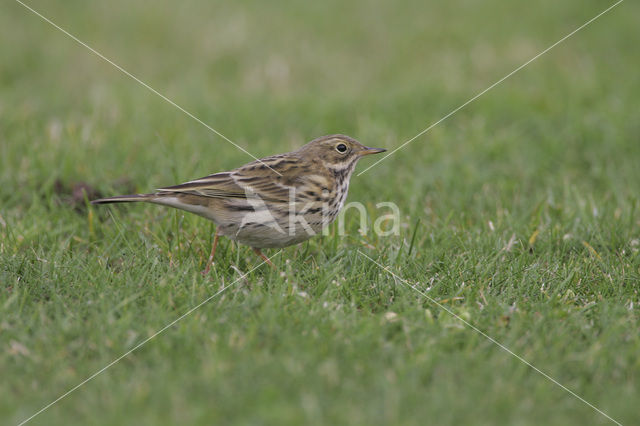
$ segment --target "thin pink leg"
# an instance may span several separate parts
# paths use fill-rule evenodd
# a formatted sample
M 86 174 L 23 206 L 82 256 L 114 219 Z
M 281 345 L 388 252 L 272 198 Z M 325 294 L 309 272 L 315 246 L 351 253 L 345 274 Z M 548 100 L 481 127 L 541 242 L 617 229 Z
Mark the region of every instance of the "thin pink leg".
M 275 269 L 276 269 L 275 265 L 273 264 L 269 258 L 265 255 L 257 248 L 252 248 L 253 251 L 259 256 L 269 265 Z
M 211 251 L 206 267 L 204 271 L 202 271 L 202 275 L 207 275 L 209 272 L 214 259 L 215 254 L 218 242 L 219 236 L 218 232 L 218 228 L 216 226 L 216 232 L 215 230 L 214 238 Z

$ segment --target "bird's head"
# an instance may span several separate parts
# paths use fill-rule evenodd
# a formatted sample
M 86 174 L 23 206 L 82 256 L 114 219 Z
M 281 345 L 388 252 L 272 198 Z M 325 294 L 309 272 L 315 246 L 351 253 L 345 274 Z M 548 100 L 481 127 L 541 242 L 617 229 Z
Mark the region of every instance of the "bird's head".
M 373 148 L 365 146 L 356 140 L 348 136 L 340 134 L 335 134 L 316 138 L 301 148 L 299 152 L 308 158 L 312 158 L 322 162 L 326 167 L 337 173 L 348 171 L 349 175 L 353 170 L 358 160 L 362 157 L 368 155 L 387 151 L 381 148 Z

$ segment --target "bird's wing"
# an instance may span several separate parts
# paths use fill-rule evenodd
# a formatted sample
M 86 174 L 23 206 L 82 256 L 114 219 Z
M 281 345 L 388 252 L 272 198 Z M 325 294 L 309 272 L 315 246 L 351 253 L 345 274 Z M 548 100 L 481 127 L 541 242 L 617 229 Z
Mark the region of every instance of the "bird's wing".
M 289 202 L 290 194 L 292 190 L 297 192 L 306 190 L 310 183 L 321 184 L 323 182 L 313 182 L 314 178 L 308 163 L 298 157 L 290 155 L 279 155 L 252 162 L 232 171 L 214 174 L 178 185 L 158 189 L 159 193 L 177 193 L 216 198 L 258 198 L 275 202 Z M 317 176 L 316 180 L 324 180 Z
M 236 184 L 232 176 L 233 172 L 221 172 L 190 181 L 177 185 L 157 189 L 159 194 L 168 193 L 185 194 L 215 198 L 245 198 L 246 194 L 242 187 Z

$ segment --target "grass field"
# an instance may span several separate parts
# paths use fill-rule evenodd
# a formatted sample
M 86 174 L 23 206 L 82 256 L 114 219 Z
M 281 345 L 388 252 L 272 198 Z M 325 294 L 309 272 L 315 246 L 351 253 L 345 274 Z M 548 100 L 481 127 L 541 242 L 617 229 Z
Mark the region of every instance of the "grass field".
M 238 166 L 252 159 L 15 2 L 7 1 L 0 10 L 0 424 L 17 424 L 227 285 L 228 289 L 33 419 L 29 424 L 611 424 L 610 420 L 492 343 L 361 255 L 365 253 L 622 424 L 640 424 L 640 193 L 640 91 L 637 19 L 640 7 L 628 0 L 352 182 L 348 201 L 363 201 L 375 220 L 377 202 L 394 201 L 402 212 L 400 236 L 359 235 L 356 211 L 346 213 L 348 236 L 339 238 L 334 225 L 329 235 L 286 249 L 275 258 L 277 272 L 262 264 L 250 250 L 223 239 L 212 275 L 202 278 L 214 227 L 202 218 L 151 205 L 89 207 L 82 187 L 93 197 L 149 190 Z M 393 149 L 612 4 L 604 1 L 373 2 L 155 2 L 34 0 L 27 3 L 258 157 L 294 149 L 316 136 L 344 132 L 369 145 Z

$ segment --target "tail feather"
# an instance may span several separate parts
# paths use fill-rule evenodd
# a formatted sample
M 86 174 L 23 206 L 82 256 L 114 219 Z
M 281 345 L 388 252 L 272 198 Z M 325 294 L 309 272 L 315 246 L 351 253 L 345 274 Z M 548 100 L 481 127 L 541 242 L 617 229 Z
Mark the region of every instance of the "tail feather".
M 107 204 L 112 203 L 135 202 L 139 202 L 150 201 L 156 194 L 132 194 L 130 195 L 124 195 L 94 200 L 91 201 L 91 204 Z
M 147 202 L 171 207 L 187 211 L 204 217 L 218 224 L 218 218 L 214 209 L 208 208 L 209 201 L 213 198 L 190 194 L 167 192 L 159 192 L 157 193 L 123 195 L 100 199 L 91 201 L 91 204 L 102 204 L 132 202 Z

